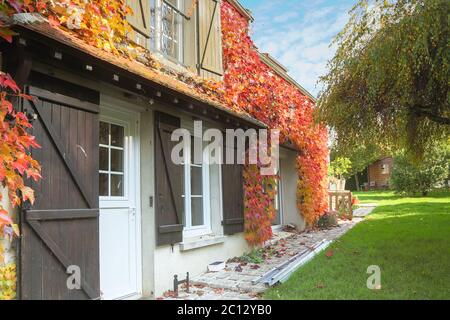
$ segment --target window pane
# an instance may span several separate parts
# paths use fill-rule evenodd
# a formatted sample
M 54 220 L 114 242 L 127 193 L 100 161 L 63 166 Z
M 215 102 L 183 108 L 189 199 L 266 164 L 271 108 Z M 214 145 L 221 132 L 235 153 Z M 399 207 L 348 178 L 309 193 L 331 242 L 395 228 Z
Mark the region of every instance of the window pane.
M 123 147 L 124 145 L 124 128 L 121 126 L 111 124 L 111 145 L 114 146 L 119 147 Z
M 122 196 L 124 195 L 123 188 L 123 176 L 121 175 L 113 175 L 112 173 L 111 178 L 111 196 L 116 197 Z
M 100 122 L 99 138 L 100 144 L 109 145 L 109 124 L 104 122 Z
M 108 196 L 108 174 L 104 174 L 100 173 L 99 176 L 99 195 L 102 196 Z
M 203 198 L 199 197 L 201 198 L 191 198 L 191 204 L 192 226 L 200 226 L 204 225 L 203 206 Z
M 123 150 L 119 150 L 111 149 L 111 171 L 118 172 L 124 172 L 123 156 L 124 152 Z
M 202 183 L 202 167 L 199 167 L 191 166 L 191 194 L 194 195 L 201 195 L 203 194 Z
M 167 4 L 163 3 L 162 7 L 161 32 L 161 51 L 165 54 L 174 58 L 177 59 L 179 58 L 179 46 L 180 36 L 179 29 L 182 22 L 182 18 L 180 14 L 176 12 Z M 177 1 L 169 1 L 173 6 L 177 7 Z
M 108 171 L 109 170 L 108 165 L 108 149 L 106 148 L 100 147 L 99 154 L 99 170 L 106 171 Z

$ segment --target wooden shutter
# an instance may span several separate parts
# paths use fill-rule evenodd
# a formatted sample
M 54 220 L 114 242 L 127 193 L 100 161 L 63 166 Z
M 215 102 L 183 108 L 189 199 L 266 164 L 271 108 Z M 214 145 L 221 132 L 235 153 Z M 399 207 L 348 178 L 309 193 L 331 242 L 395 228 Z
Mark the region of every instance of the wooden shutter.
M 133 28 L 135 32 L 130 37 L 133 41 L 144 47 L 148 48 L 148 40 L 150 36 L 150 0 L 126 0 L 127 5 L 130 6 L 133 11 L 133 15 L 127 17 L 128 21 Z
M 199 52 L 198 58 L 199 60 L 198 64 L 200 71 L 200 75 L 206 77 L 212 77 L 219 78 L 223 75 L 222 54 L 222 40 L 221 29 L 220 6 L 220 0 L 199 0 L 198 5 L 198 24 L 199 28 L 198 30 Z
M 30 182 L 30 186 L 35 190 L 36 201 L 32 208 L 24 208 L 21 218 L 21 258 L 20 269 L 21 283 L 20 290 L 22 299 L 96 299 L 100 298 L 99 279 L 99 207 L 98 184 L 98 146 L 99 104 L 84 101 L 58 93 L 41 89 L 30 87 L 28 92 L 39 99 L 35 101 L 24 101 L 24 107 L 27 111 L 36 113 L 39 117 L 33 124 L 32 131 L 42 148 L 33 150 L 32 156 L 41 163 L 43 179 L 38 182 Z M 68 289 L 67 284 L 69 266 L 76 266 L 80 268 L 81 282 L 81 289 Z M 73 90 L 74 95 L 82 95 L 79 87 Z M 42 87 L 49 87 L 47 80 Z
M 244 231 L 244 192 L 243 169 L 243 165 L 233 164 L 224 164 L 222 166 L 222 181 L 223 203 L 223 213 L 224 221 L 223 219 L 224 235 L 230 235 L 239 233 Z M 224 155 L 225 160 L 226 148 L 225 146 Z M 235 158 L 237 153 L 235 149 Z
M 159 246 L 169 244 L 174 244 L 182 241 L 183 221 L 182 213 L 183 211 L 183 203 L 182 199 L 184 170 L 182 165 L 177 165 L 172 162 L 171 157 L 172 148 L 179 142 L 172 142 L 171 139 L 172 132 L 180 127 L 180 119 L 160 112 L 155 112 L 155 169 L 156 191 L 156 213 L 157 243 Z

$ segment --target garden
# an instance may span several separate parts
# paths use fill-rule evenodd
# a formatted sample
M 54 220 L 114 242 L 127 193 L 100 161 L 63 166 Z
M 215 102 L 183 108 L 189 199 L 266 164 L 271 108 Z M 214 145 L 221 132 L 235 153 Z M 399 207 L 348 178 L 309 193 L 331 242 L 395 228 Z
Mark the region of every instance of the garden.
M 285 283 L 268 291 L 265 295 L 266 299 L 298 300 L 303 299 L 447 299 L 450 280 L 450 238 L 448 237 L 450 229 L 450 190 L 440 190 L 430 192 L 427 197 L 418 197 L 403 196 L 390 191 L 364 192 L 357 193 L 362 204 L 374 203 L 378 205 L 374 212 L 318 256 L 300 269 Z M 371 266 L 380 267 L 380 285 L 374 288 L 368 288 Z

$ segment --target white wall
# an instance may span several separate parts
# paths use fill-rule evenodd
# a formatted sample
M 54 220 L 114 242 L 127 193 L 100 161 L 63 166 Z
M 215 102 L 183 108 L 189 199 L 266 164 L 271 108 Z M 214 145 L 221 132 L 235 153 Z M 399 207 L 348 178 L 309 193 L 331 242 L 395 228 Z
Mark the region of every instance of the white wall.
M 281 147 L 280 152 L 281 182 L 282 186 L 282 203 L 283 221 L 283 225 L 294 224 L 299 231 L 303 231 L 306 226 L 305 222 L 299 211 L 297 204 L 297 194 L 298 172 L 296 168 L 296 160 L 297 156 L 296 152 Z
M 191 277 L 199 275 L 207 270 L 207 265 L 217 261 L 225 261 L 236 256 L 240 256 L 250 250 L 244 238 L 243 234 L 226 237 L 224 243 L 184 252 L 180 252 L 180 245 L 175 245 L 172 250 L 171 246 L 158 247 L 155 252 L 155 293 L 156 297 L 161 296 L 164 292 L 173 288 L 173 276 L 177 274 L 180 280 L 185 278 L 186 272 L 189 272 Z

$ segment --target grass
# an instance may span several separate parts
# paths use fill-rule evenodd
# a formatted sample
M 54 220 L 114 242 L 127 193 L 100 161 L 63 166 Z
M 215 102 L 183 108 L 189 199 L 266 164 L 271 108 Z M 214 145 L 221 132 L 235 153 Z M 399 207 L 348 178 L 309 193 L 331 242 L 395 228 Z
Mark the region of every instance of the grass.
M 314 259 L 294 273 L 286 283 L 268 290 L 263 298 L 267 299 L 299 300 L 308 299 L 446 299 L 450 299 L 450 192 L 434 192 L 427 197 L 410 198 L 398 196 L 391 192 L 369 192 L 367 193 L 357 193 L 361 203 L 379 203 L 377 209 L 361 223 L 356 226 Z M 366 283 L 369 276 L 367 269 L 371 264 L 381 267 L 381 290 L 368 290 Z M 334 253 L 330 258 L 326 256 L 327 251 Z

